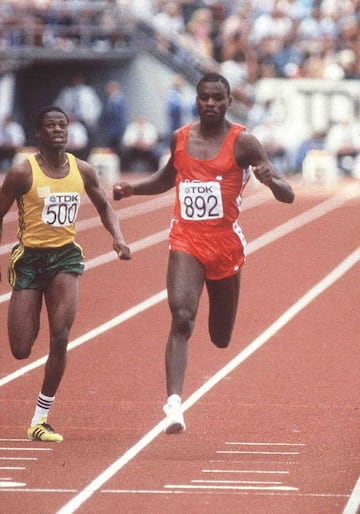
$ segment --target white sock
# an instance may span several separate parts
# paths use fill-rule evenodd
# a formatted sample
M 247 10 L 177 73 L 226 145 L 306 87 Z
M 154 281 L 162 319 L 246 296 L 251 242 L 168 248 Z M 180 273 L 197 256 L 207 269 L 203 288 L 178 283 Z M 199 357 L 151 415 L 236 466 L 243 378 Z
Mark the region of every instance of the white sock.
M 169 396 L 167 402 L 168 404 L 179 403 L 180 405 L 181 401 L 181 397 L 177 394 L 173 394 Z
M 51 397 L 47 396 L 40 392 L 38 397 L 37 404 L 35 409 L 33 418 L 31 424 L 32 426 L 38 423 L 43 417 L 47 417 L 51 406 L 55 398 L 55 396 Z

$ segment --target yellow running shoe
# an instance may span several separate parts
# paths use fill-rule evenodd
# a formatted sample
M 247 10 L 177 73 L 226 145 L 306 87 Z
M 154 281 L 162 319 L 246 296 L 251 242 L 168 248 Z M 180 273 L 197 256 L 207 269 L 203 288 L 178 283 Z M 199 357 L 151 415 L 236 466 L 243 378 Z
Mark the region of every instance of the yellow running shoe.
M 28 439 L 41 441 L 48 442 L 63 442 L 63 436 L 55 432 L 55 431 L 47 422 L 47 418 L 43 417 L 38 423 L 29 427 L 27 431 L 27 435 Z

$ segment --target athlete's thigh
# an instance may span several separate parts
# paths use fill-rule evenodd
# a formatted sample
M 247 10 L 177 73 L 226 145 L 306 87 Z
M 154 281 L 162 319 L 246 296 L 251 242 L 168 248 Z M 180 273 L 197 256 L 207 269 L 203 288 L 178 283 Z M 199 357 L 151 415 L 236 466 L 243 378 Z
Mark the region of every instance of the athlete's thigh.
M 206 284 L 209 297 L 209 332 L 222 330 L 228 337 L 232 330 L 236 315 L 238 304 L 240 285 L 241 271 L 227 278 L 220 280 L 207 280 Z
M 42 300 L 42 292 L 37 289 L 13 289 L 9 303 L 8 314 L 8 332 L 10 345 L 15 350 L 17 349 L 31 347 L 38 333 L 39 329 Z
M 167 286 L 169 306 L 172 312 L 183 308 L 189 310 L 194 314 L 197 310 L 200 296 L 204 285 L 204 267 L 196 258 L 189 254 L 181 251 L 170 251 L 169 255 L 167 277 Z
M 74 321 L 76 313 L 78 301 L 78 274 L 59 272 L 50 282 L 45 292 L 45 297 L 48 314 L 50 332 L 52 336 L 58 336 L 64 333 L 66 338 Z

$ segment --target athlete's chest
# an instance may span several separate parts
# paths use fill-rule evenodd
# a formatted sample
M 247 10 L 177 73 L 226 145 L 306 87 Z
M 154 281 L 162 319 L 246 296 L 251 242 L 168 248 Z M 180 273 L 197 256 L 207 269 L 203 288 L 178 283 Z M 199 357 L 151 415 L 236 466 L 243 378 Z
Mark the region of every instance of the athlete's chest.
M 185 149 L 189 157 L 194 159 L 201 160 L 209 160 L 214 159 L 219 156 L 223 147 L 225 137 L 209 138 L 205 139 L 200 137 L 194 138 L 189 138 L 185 145 Z

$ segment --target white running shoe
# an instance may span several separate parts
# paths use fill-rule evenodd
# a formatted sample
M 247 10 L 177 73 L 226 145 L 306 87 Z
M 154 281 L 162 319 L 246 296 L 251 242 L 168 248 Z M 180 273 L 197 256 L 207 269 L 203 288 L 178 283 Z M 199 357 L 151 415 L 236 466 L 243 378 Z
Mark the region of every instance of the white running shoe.
M 180 402 L 169 402 L 164 405 L 163 409 L 166 416 L 166 421 L 164 431 L 167 434 L 178 434 L 184 432 L 186 428 Z

